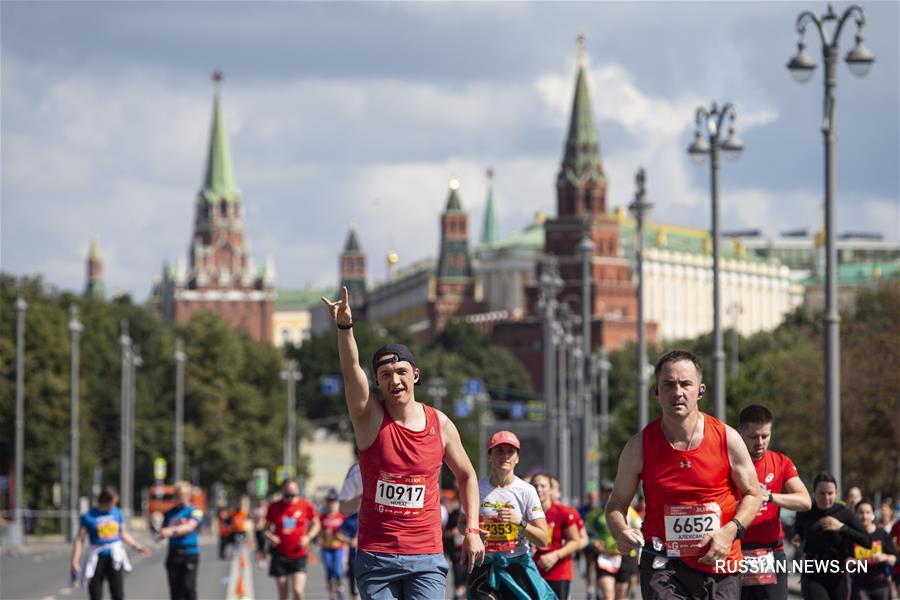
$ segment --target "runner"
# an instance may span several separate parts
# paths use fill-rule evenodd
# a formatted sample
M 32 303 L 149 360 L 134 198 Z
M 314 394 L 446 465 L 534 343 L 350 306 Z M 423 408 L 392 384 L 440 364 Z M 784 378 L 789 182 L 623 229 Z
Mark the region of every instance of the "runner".
M 289 595 L 295 600 L 303 600 L 307 576 L 306 570 L 309 544 L 319 533 L 320 523 L 313 506 L 299 495 L 299 485 L 295 479 L 289 478 L 282 483 L 282 496 L 280 500 L 271 503 L 267 512 L 265 536 L 270 543 L 271 558 L 269 575 L 275 578 L 280 600 L 287 600 Z
M 359 596 L 353 567 L 357 553 L 358 539 L 358 512 L 361 500 L 362 490 L 362 483 L 359 465 L 359 451 L 355 444 L 353 449 L 356 460 L 348 470 L 338 496 L 340 512 L 347 516 L 339 530 L 339 536 L 348 546 L 347 576 L 351 597 L 355 598 Z
M 587 591 L 587 599 L 594 600 L 597 594 L 596 589 L 597 584 L 596 577 L 596 570 L 597 550 L 591 542 L 589 533 L 586 526 L 584 530 L 584 535 L 586 543 L 581 553 L 581 557 L 583 560 L 584 569 L 583 574 Z M 603 509 L 599 490 L 593 490 L 588 493 L 586 502 L 578 508 L 578 512 L 585 525 L 588 520 L 588 515 L 598 509 Z
M 383 401 L 371 397 L 365 373 L 359 363 L 358 349 L 353 334 L 353 321 L 346 286 L 339 301 L 331 302 L 322 298 L 338 328 L 338 342 L 346 400 L 360 454 L 360 462 L 363 490 L 360 512 L 359 551 L 353 568 L 362 598 L 405 597 L 443 597 L 448 569 L 442 553 L 439 494 L 439 476 L 442 462 L 446 462 L 457 479 L 463 506 L 469 516 L 463 550 L 469 567 L 483 560 L 484 550 L 477 523 L 478 492 L 476 475 L 462 445 L 456 425 L 442 413 L 417 401 L 413 389 L 421 376 L 413 355 L 403 344 L 389 344 L 376 351 L 372 360 L 372 370 Z
M 462 550 L 465 537 L 464 529 L 460 529 L 460 517 L 462 513 L 458 499 L 456 496 L 448 501 L 448 518 L 443 535 L 443 548 L 453 575 L 454 600 L 462 600 L 466 597 L 467 567 L 463 562 Z
M 872 540 L 852 511 L 837 501 L 836 479 L 828 472 L 821 472 L 813 480 L 814 503 L 810 511 L 798 513 L 795 528 L 795 544 L 803 544 L 805 559 L 825 561 L 836 560 L 842 564 L 854 555 L 854 544 L 871 549 Z M 801 576 L 801 589 L 805 600 L 848 600 L 850 593 L 850 578 L 844 569 L 838 573 L 822 572 L 804 572 Z
M 533 557 L 541 575 L 550 585 L 559 600 L 568 600 L 573 574 L 573 557 L 582 546 L 582 535 L 579 530 L 579 519 L 577 511 L 555 500 L 554 496 L 551 475 L 540 473 L 533 476 L 531 481 L 537 493 L 548 524 L 550 541 L 547 545 L 538 547 Z
M 123 527 L 121 510 L 116 506 L 119 498 L 117 493 L 112 487 L 105 487 L 98 496 L 98 506 L 90 509 L 80 517 L 80 530 L 74 540 L 71 557 L 71 574 L 73 583 L 80 578 L 82 587 L 87 587 L 90 600 L 100 600 L 103 594 L 102 590 L 103 582 L 107 581 L 111 596 L 115 600 L 121 600 L 124 596 L 124 573 L 132 570 L 123 541 L 144 556 L 148 556 L 151 552 L 148 548 L 137 542 Z M 90 543 L 83 565 L 81 559 L 86 537 Z
M 250 516 L 254 533 L 255 553 L 257 566 L 261 569 L 265 567 L 266 538 L 264 533 L 266 525 L 266 515 L 268 506 L 265 498 L 255 501 L 251 509 Z
M 489 475 L 479 480 L 480 506 L 480 529 L 487 542 L 484 563 L 471 570 L 468 583 L 470 599 L 477 600 L 504 600 L 508 598 L 528 598 L 540 600 L 557 598 L 552 589 L 541 576 L 529 553 L 531 546 L 546 546 L 550 540 L 547 522 L 535 488 L 514 475 L 514 468 L 519 461 L 520 441 L 511 431 L 498 431 L 490 439 L 488 446 Z
M 860 563 L 866 563 L 865 569 L 856 569 L 852 576 L 852 588 L 851 599 L 856 600 L 890 600 L 891 594 L 889 573 L 897 563 L 897 549 L 888 533 L 875 523 L 874 507 L 872 501 L 867 498 L 863 498 L 856 504 L 856 513 L 863 526 L 872 539 L 871 549 L 855 544 L 853 550 L 853 559 Z
M 746 561 L 753 561 L 767 572 L 745 573 L 742 578 L 742 600 L 786 600 L 788 595 L 788 575 L 785 569 L 774 572 L 775 561 L 782 564 L 786 561 L 780 512 L 781 508 L 799 512 L 808 511 L 812 505 L 808 492 L 791 460 L 785 455 L 768 449 L 772 433 L 773 416 L 765 406 L 749 405 L 740 412 L 738 430 L 747 447 L 755 467 L 757 478 L 762 489 L 764 501 L 761 510 L 749 526 L 741 542 L 742 552 Z
M 171 600 L 197 600 L 196 582 L 200 556 L 197 528 L 203 520 L 203 511 L 190 503 L 193 496 L 193 486 L 184 480 L 174 484 L 176 506 L 165 513 L 162 528 L 159 533 L 160 538 L 169 540 L 168 554 L 165 564 Z
M 890 532 L 891 539 L 896 548 L 900 549 L 900 518 L 894 522 Z M 900 590 L 900 559 L 894 566 L 891 575 L 892 581 L 895 589 Z
M 336 533 L 337 538 L 346 544 L 348 548 L 347 577 L 351 599 L 358 600 L 359 594 L 353 570 L 353 564 L 357 553 L 358 533 L 358 514 L 354 513 L 346 517 Z
M 595 570 L 598 593 L 605 599 L 623 599 L 627 597 L 630 590 L 632 577 L 638 573 L 637 551 L 633 550 L 626 555 L 621 554 L 607 524 L 605 510 L 613 488 L 612 482 L 602 481 L 600 488 L 600 506 L 589 513 L 586 524 L 588 529 L 590 542 L 596 557 L 592 566 Z M 627 517 L 628 527 L 639 529 L 641 524 L 639 516 L 633 507 L 629 505 Z
M 320 517 L 321 529 L 318 537 L 320 546 L 322 550 L 322 557 L 330 600 L 343 600 L 344 595 L 343 582 L 345 558 L 344 543 L 336 534 L 346 517 L 338 511 L 338 496 L 336 491 L 331 489 L 326 498 L 327 508 Z
M 850 509 L 851 511 L 855 511 L 856 504 L 862 499 L 862 495 L 861 491 L 859 487 L 853 486 L 848 489 L 845 496 L 845 501 L 846 507 Z
M 621 454 L 613 492 L 606 509 L 607 521 L 620 552 L 630 552 L 643 546 L 640 564 L 640 583 L 643 600 L 682 598 L 736 599 L 740 597 L 740 576 L 734 572 L 741 563 L 740 538 L 761 507 L 762 496 L 747 448 L 735 430 L 716 419 L 699 411 L 698 402 L 705 390 L 700 360 L 688 351 L 672 351 L 661 357 L 655 367 L 656 382 L 653 389 L 662 410 L 662 417 L 654 421 L 628 441 Z M 642 480 L 647 510 L 641 530 L 629 527 L 627 521 L 628 508 Z M 744 494 L 739 504 L 735 492 Z
M 217 517 L 219 536 L 218 554 L 220 560 L 226 560 L 230 555 L 230 550 L 233 546 L 234 541 L 232 531 L 232 514 L 230 510 L 224 506 L 219 508 L 217 513 Z

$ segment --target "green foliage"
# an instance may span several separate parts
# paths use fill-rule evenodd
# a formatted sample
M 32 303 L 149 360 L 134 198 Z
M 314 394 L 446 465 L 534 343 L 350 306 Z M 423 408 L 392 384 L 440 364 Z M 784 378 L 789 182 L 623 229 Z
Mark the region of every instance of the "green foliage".
M 857 299 L 855 310 L 841 316 L 841 413 L 843 486 L 859 485 L 868 496 L 878 491 L 896 496 L 900 488 L 900 394 L 900 287 L 896 283 L 883 283 L 877 289 L 861 292 Z M 726 392 L 728 423 L 736 427 L 740 409 L 751 404 L 763 404 L 771 410 L 775 418 L 771 447 L 788 455 L 795 463 L 803 479 L 809 482 L 815 473 L 825 468 L 824 363 L 824 345 L 821 315 L 814 316 L 799 308 L 786 316 L 779 328 L 740 339 L 740 370 L 737 379 L 728 379 Z M 636 355 L 633 345 L 611 354 L 610 395 L 613 419 L 608 438 L 603 442 L 604 476 L 614 475 L 618 454 L 625 443 L 636 431 L 635 373 Z M 667 344 L 667 348 L 686 348 L 703 357 L 706 368 L 704 379 L 711 388 L 711 337 L 707 336 Z M 659 407 L 651 392 L 649 403 L 651 420 L 659 416 Z M 701 402 L 701 410 L 712 412 L 712 394 L 707 394 Z M 647 350 L 651 361 L 665 351 L 661 346 Z M 727 348 L 731 338 L 730 333 L 725 339 Z
M 120 455 L 121 366 L 120 327 L 124 320 L 143 362 L 137 369 L 135 411 L 135 485 L 138 490 L 152 483 L 152 461 L 159 455 L 169 460 L 169 480 L 174 467 L 175 335 L 183 337 L 187 356 L 185 379 L 185 476 L 197 466 L 202 486 L 219 480 L 232 492 L 242 491 L 253 467 L 266 467 L 272 474 L 281 461 L 286 414 L 285 387 L 280 375 L 282 361 L 278 350 L 233 331 L 215 315 L 200 312 L 188 323 L 173 329 L 162 322 L 154 312 L 124 297 L 108 302 L 45 289 L 39 278 L 22 281 L 23 296 L 28 304 L 25 333 L 25 502 L 31 507 L 50 508 L 53 483 L 59 480 L 59 458 L 69 453 L 70 403 L 70 368 L 69 305 L 78 304 L 84 329 L 80 342 L 80 493 L 89 493 L 94 465 L 103 466 L 103 483 L 118 487 Z M 12 470 L 15 432 L 16 281 L 2 274 L 0 284 L 0 415 L 0 464 Z

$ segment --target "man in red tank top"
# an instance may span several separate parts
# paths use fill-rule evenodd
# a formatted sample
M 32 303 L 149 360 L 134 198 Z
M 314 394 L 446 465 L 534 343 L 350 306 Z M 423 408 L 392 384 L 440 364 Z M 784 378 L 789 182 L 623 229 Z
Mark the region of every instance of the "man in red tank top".
M 443 413 L 416 401 L 413 389 L 421 377 L 413 355 L 403 344 L 389 344 L 376 351 L 371 362 L 376 384 L 384 397 L 383 402 L 370 394 L 367 377 L 360 365 L 358 348 L 353 335 L 353 320 L 346 286 L 335 303 L 323 298 L 337 327 L 339 350 L 347 405 L 360 454 L 359 460 L 363 489 L 359 515 L 358 550 L 354 565 L 361 599 L 399 598 L 443 598 L 448 569 L 443 554 L 439 486 L 441 464 L 445 461 L 456 477 L 463 509 L 467 517 L 463 554 L 469 569 L 484 560 L 484 548 L 478 523 L 479 497 L 477 477 L 453 422 Z
M 740 538 L 762 505 L 762 495 L 747 448 L 737 431 L 698 409 L 698 402 L 704 392 L 701 363 L 694 354 L 684 351 L 671 351 L 660 358 L 655 367 L 656 381 L 654 391 L 663 415 L 629 440 L 621 453 L 614 488 L 606 509 L 608 526 L 622 554 L 641 547 L 640 578 L 642 596 L 645 600 L 694 599 L 737 600 L 741 593 L 740 567 L 741 561 Z M 627 527 L 627 510 L 641 481 L 646 501 L 646 513 L 641 530 Z
M 765 406 L 749 405 L 740 412 L 738 430 L 749 451 L 763 495 L 763 504 L 759 513 L 748 527 L 741 541 L 742 551 L 746 562 L 755 561 L 758 566 L 743 576 L 742 589 L 742 600 L 786 600 L 788 596 L 787 573 L 783 571 L 772 572 L 775 563 L 785 561 L 780 511 L 781 507 L 798 512 L 808 511 L 811 507 L 811 498 L 792 461 L 785 455 L 767 449 L 771 439 L 773 415 Z

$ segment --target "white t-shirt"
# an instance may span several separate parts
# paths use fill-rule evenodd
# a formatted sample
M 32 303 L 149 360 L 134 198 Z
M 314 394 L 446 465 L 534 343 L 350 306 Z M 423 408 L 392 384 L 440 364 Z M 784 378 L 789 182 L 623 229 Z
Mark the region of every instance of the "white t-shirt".
M 346 475 L 341 489 L 338 495 L 339 501 L 346 501 L 351 500 L 362 495 L 362 482 L 359 463 L 358 461 L 351 466 Z
M 503 487 L 495 487 L 487 476 L 479 481 L 480 510 L 479 524 L 482 529 L 487 529 L 490 533 L 486 542 L 486 551 L 491 552 L 501 552 L 516 556 L 529 552 L 529 544 L 524 533 L 524 529 L 517 526 L 524 516 L 528 522 L 546 517 L 535 488 L 516 476 L 510 485 Z M 498 509 L 510 505 L 517 515 L 516 523 L 499 523 Z

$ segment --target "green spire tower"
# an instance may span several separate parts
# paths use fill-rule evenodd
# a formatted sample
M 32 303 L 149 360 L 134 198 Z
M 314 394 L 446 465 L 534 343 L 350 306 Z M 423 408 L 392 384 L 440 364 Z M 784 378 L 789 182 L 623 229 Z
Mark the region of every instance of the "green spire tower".
M 103 279 L 103 260 L 96 237 L 92 235 L 90 243 L 87 262 L 87 281 L 84 294 L 87 297 L 98 298 L 102 299 L 106 294 L 105 285 Z
M 578 35 L 578 68 L 570 123 L 561 167 L 557 178 L 558 200 L 558 212 L 559 216 L 571 214 L 584 215 L 606 211 L 606 178 L 600 157 L 598 136 L 593 114 L 586 71 L 585 48 L 584 36 Z
M 437 274 L 439 282 L 449 281 L 466 282 L 471 280 L 472 274 L 468 251 L 468 216 L 462 209 L 458 192 L 459 184 L 457 180 L 452 179 L 449 184 L 450 189 L 445 210 L 441 217 L 441 243 Z
M 498 242 L 498 237 L 494 207 L 493 196 L 493 180 L 494 172 L 492 168 L 487 168 L 488 188 L 487 199 L 480 243 L 481 248 L 489 248 Z
M 239 202 L 239 194 L 234 182 L 231 156 L 228 137 L 221 108 L 220 88 L 223 75 L 219 70 L 212 75 L 216 87 L 214 99 L 213 118 L 211 128 L 209 150 L 203 186 L 199 194 L 199 198 L 209 203 L 214 203 L 224 200 L 229 203 Z
M 364 305 L 366 292 L 366 256 L 361 250 L 357 237 L 355 227 L 351 225 L 343 251 L 339 257 L 340 280 L 340 287 L 346 286 L 348 290 L 351 306 L 360 307 Z

